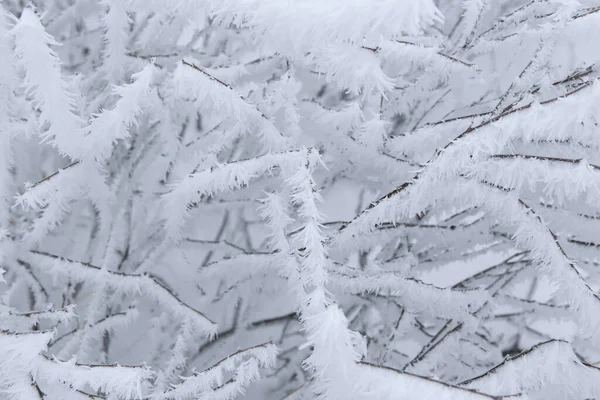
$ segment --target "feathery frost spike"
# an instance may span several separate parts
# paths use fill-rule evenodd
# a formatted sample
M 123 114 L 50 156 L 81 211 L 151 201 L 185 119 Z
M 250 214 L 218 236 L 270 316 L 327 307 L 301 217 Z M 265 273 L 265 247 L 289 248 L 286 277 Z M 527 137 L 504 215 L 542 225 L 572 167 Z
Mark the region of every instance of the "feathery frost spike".
M 60 153 L 68 156 L 72 159 L 80 159 L 83 153 L 81 144 L 83 140 L 82 119 L 75 114 L 75 107 L 74 94 L 70 93 L 68 84 L 61 74 L 61 61 L 56 52 L 49 46 L 55 46 L 59 44 L 52 36 L 45 31 L 37 14 L 33 9 L 28 7 L 24 9 L 18 21 L 9 33 L 14 39 L 17 64 L 25 73 L 25 78 L 22 84 L 32 98 L 35 107 L 40 109 L 39 121 L 42 139 L 52 144 Z M 43 132 L 46 122 L 50 126 Z
M 129 39 L 128 30 L 131 22 L 127 14 L 124 1 L 112 0 L 103 0 L 102 3 L 108 9 L 103 19 L 104 27 L 105 31 L 104 36 L 104 47 L 103 51 L 104 63 L 104 67 L 109 76 L 111 81 L 119 81 L 124 73 L 127 62 L 126 53 L 127 55 L 127 43 Z
M 154 78 L 156 68 L 153 63 L 149 63 L 142 71 L 132 75 L 133 83 L 115 87 L 114 92 L 120 97 L 113 108 L 109 110 L 105 110 L 93 118 L 88 128 L 88 134 L 82 144 L 86 151 L 85 155 L 86 159 L 94 159 L 103 163 L 111 154 L 115 142 L 130 136 L 129 129 L 136 124 L 137 118 L 142 112 Z

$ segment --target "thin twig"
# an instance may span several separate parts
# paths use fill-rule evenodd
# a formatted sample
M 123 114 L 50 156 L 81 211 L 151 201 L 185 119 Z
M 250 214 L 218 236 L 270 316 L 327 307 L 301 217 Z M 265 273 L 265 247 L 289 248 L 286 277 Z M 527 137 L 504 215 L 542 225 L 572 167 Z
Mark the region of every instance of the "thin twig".
M 490 158 L 501 159 L 518 159 L 533 160 L 555 162 L 577 164 L 581 163 L 585 159 L 572 159 L 557 157 L 542 156 L 521 154 L 496 154 L 490 156 Z M 600 166 L 593 164 L 587 164 L 594 169 L 600 170 Z
M 43 183 L 51 179 L 56 176 L 61 172 L 65 170 L 75 166 L 79 164 L 81 162 L 78 160 L 71 163 L 63 168 L 59 169 L 55 172 L 45 177 L 32 185 L 28 186 L 26 190 L 30 190 Z

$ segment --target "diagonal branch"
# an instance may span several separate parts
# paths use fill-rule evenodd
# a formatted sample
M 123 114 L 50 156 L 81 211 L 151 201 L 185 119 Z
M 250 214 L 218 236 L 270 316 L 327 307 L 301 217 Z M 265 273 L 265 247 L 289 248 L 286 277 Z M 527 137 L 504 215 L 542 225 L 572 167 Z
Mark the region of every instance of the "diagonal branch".
M 473 133 L 478 131 L 482 128 L 499 121 L 504 118 L 530 109 L 534 103 L 529 103 L 527 105 L 505 112 L 487 120 L 473 127 L 470 127 L 444 146 L 441 150 L 438 150 L 426 164 L 425 168 L 415 174 L 411 180 L 404 183 L 377 200 L 371 203 L 365 208 L 349 223 L 344 225 L 339 228 L 338 233 L 347 228 L 360 218 L 378 206 L 383 202 L 399 195 L 408 188 L 416 183 L 427 168 L 431 164 L 442 155 L 445 150 L 459 142 L 463 138 Z M 593 81 L 589 81 L 575 89 L 565 94 L 539 103 L 541 105 L 548 105 L 556 102 L 562 99 L 570 97 L 576 94 L 586 88 L 592 85 Z
M 91 264 L 77 261 L 45 252 L 32 250 L 30 253 L 35 258 L 43 262 L 52 261 L 61 263 L 60 267 L 50 265 L 59 273 L 65 273 L 69 276 L 77 276 L 83 279 L 91 278 L 93 280 L 102 279 L 109 284 L 126 292 L 144 292 L 173 311 L 182 316 L 188 316 L 197 322 L 199 326 L 207 335 L 211 337 L 216 333 L 217 325 L 205 315 L 181 300 L 173 291 L 164 284 L 155 276 L 149 273 L 139 274 L 132 274 L 107 270 Z
M 445 58 L 452 62 L 461 64 L 468 67 L 472 67 L 474 64 L 461 60 L 453 56 L 447 54 L 441 51 L 437 51 L 436 54 Z M 393 40 L 397 43 L 412 46 L 414 46 L 426 49 L 433 49 L 423 45 L 408 41 L 402 40 Z M 374 47 L 376 48 L 365 46 L 360 47 L 364 49 L 376 53 L 381 49 L 378 47 Z
M 576 164 L 580 164 L 585 159 L 573 159 L 557 157 L 542 156 L 521 154 L 495 154 L 490 156 L 490 158 L 501 159 L 518 159 L 533 160 L 544 161 L 565 163 Z M 596 170 L 600 170 L 600 166 L 593 164 L 587 164 L 591 167 Z
M 60 172 L 73 167 L 81 163 L 80 162 L 79 160 L 78 160 L 71 163 L 64 167 L 59 169 L 55 172 L 47 176 L 26 188 L 28 190 L 32 189 L 41 184 L 42 184 L 47 181 L 58 175 Z

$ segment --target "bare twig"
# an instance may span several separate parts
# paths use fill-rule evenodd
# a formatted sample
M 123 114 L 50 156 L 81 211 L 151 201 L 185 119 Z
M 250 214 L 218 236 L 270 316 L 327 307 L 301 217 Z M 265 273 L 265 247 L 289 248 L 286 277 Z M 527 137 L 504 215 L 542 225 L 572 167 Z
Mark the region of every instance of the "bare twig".
M 59 174 L 60 172 L 73 167 L 81 163 L 77 160 L 51 174 L 45 177 L 39 181 L 27 187 L 27 190 L 30 190 L 43 183 L 51 179 Z
M 471 68 L 474 64 L 461 60 L 453 56 L 447 54 L 441 51 L 438 51 L 435 53 L 451 61 L 452 62 L 459 63 L 463 65 Z M 403 40 L 395 40 L 396 43 L 419 47 L 426 49 L 431 49 L 431 48 L 412 42 L 407 41 Z M 381 51 L 379 47 L 372 48 L 374 47 L 361 46 L 362 49 L 368 50 L 372 52 L 376 52 Z
M 543 156 L 520 154 L 497 154 L 489 156 L 490 158 L 501 159 L 518 159 L 533 160 L 554 162 L 576 164 L 578 164 L 584 160 L 582 159 L 572 159 L 556 157 Z M 596 170 L 600 170 L 600 166 L 593 164 L 587 164 Z

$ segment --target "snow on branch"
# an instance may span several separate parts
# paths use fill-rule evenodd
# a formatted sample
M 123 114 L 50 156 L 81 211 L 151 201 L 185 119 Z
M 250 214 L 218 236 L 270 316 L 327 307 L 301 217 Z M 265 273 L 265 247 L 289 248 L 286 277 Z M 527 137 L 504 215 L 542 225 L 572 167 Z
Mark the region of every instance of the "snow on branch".
M 136 118 L 141 112 L 142 104 L 146 101 L 155 72 L 155 65 L 149 64 L 140 72 L 133 75 L 134 83 L 115 88 L 115 93 L 120 96 L 114 108 L 96 115 L 88 126 L 79 130 L 82 136 L 78 141 L 78 155 L 71 157 L 78 159 L 62 169 L 32 185 L 27 186 L 25 192 L 17 198 L 17 204 L 38 210 L 45 206 L 42 218 L 35 220 L 32 229 L 23 237 L 26 243 L 33 244 L 38 242 L 64 220 L 69 210 L 69 203 L 83 196 L 90 198 L 99 211 L 104 223 L 109 221 L 110 191 L 94 161 L 102 163 L 111 155 L 114 144 L 120 139 L 128 137 L 130 127 L 136 123 Z M 76 140 L 72 138 L 67 141 L 71 143 Z M 62 124 L 64 118 L 59 118 Z
M 519 154 L 498 154 L 491 156 L 489 160 L 478 164 L 475 168 L 467 169 L 464 173 L 474 178 L 487 181 L 494 184 L 520 191 L 526 184 L 533 189 L 538 183 L 543 185 L 544 193 L 554 199 L 558 205 L 566 201 L 574 201 L 581 197 L 585 199 L 586 203 L 593 206 L 597 205 L 600 198 L 600 167 L 589 163 L 584 159 L 572 159 Z
M 19 20 L 11 30 L 10 35 L 15 39 L 15 52 L 18 66 L 25 71 L 25 79 L 23 85 L 33 100 L 35 106 L 41 110 L 39 119 L 40 129 L 44 124 L 49 123 L 49 128 L 41 134 L 42 139 L 52 144 L 62 154 L 67 155 L 72 159 L 79 159 L 82 154 L 81 142 L 83 138 L 83 121 L 75 112 L 75 101 L 69 85 L 61 73 L 61 62 L 56 53 L 50 46 L 58 45 L 54 38 L 45 31 L 36 12 L 29 7 L 24 9 Z
M 463 0 L 462 2 L 463 14 L 461 38 L 460 36 L 459 44 L 466 47 L 472 42 L 475 36 L 477 25 L 481 19 L 484 12 L 487 6 L 487 0 Z
M 138 311 L 134 308 L 130 308 L 125 311 L 109 315 L 94 322 L 92 327 L 88 329 L 90 335 L 98 337 L 106 332 L 110 332 L 114 328 L 118 326 L 127 326 L 132 324 L 138 316 Z M 70 338 L 78 339 L 83 335 L 85 328 L 76 328 L 53 338 L 53 339 L 49 344 L 49 348 Z M 76 346 L 79 342 L 78 340 L 70 340 L 61 350 L 60 355 L 73 351 L 72 347 Z
M 301 7 L 295 7 L 293 13 L 289 13 L 289 7 L 272 2 L 249 1 L 242 6 L 238 3 L 219 0 L 211 0 L 211 14 L 217 22 L 258 30 L 262 43 L 280 54 L 296 60 L 308 66 L 314 65 L 320 73 L 324 74 L 329 82 L 352 93 L 368 93 L 374 90 L 380 94 L 393 89 L 391 79 L 384 74 L 376 56 L 365 50 L 372 43 L 376 44 L 383 38 L 391 39 L 407 34 L 418 34 L 424 30 L 443 21 L 443 17 L 432 0 L 407 0 L 400 8 L 391 0 L 380 0 L 375 8 L 368 1 L 362 0 L 349 4 L 345 2 L 335 1 L 325 3 L 313 0 Z M 297 21 L 311 21 L 310 28 Z M 329 15 L 337 15 L 331 19 Z
M 596 312 L 592 310 L 600 309 L 600 297 L 594 292 L 581 275 L 573 262 L 567 255 L 560 244 L 556 235 L 549 229 L 540 216 L 535 213 L 528 205 L 519 199 L 517 204 L 518 210 L 512 209 L 513 213 L 509 220 L 514 224 L 518 224 L 514 236 L 515 240 L 521 247 L 531 249 L 531 257 L 539 263 L 537 267 L 554 281 L 558 283 L 556 291 L 556 296 L 559 301 L 563 301 L 573 308 L 580 328 L 587 338 L 595 341 L 599 339 L 595 335 L 600 325 L 600 318 L 595 318 Z
M 191 342 L 193 342 L 194 333 L 193 324 L 190 319 L 186 318 L 183 322 L 172 349 L 172 355 L 164 368 L 160 371 L 158 373 L 154 383 L 153 392 L 158 393 L 162 392 L 166 390 L 170 382 L 177 378 L 186 364 L 186 352 Z
M 88 126 L 84 128 L 82 122 L 69 111 L 73 108 L 72 99 L 66 91 L 66 83 L 62 82 L 58 60 L 50 48 L 38 50 L 48 54 L 47 68 L 39 71 L 31 65 L 39 66 L 40 63 L 25 57 L 37 57 L 37 53 L 29 55 L 30 47 L 23 43 L 28 50 L 21 55 L 26 73 L 31 74 L 29 90 L 38 96 L 38 105 L 42 111 L 43 122 L 49 122 L 51 127 L 46 136 L 51 137 L 58 149 L 76 160 L 63 169 L 61 173 L 51 175 L 34 185 L 29 187 L 23 195 L 19 197 L 18 202 L 37 209 L 41 206 L 46 206 L 43 217 L 35 222 L 33 228 L 24 239 L 29 243 L 36 243 L 62 221 L 67 214 L 69 202 L 81 196 L 90 197 L 104 218 L 108 217 L 109 192 L 93 161 L 105 162 L 112 152 L 113 145 L 118 140 L 128 137 L 130 127 L 134 124 L 148 95 L 155 73 L 154 64 L 149 64 L 140 72 L 133 75 L 134 83 L 115 88 L 115 93 L 120 96 L 114 108 L 96 115 Z M 13 30 L 18 37 L 15 41 L 26 40 L 19 35 L 27 36 L 29 31 L 35 28 L 38 36 L 45 34 L 37 16 L 28 8 L 20 19 L 24 21 L 20 29 L 18 23 Z M 46 70 L 57 70 L 57 78 L 49 79 L 46 75 Z M 82 137 L 63 137 L 66 132 L 77 133 Z M 73 145 L 77 145 L 77 153 L 63 149 Z M 59 82 L 60 88 L 49 87 L 51 81 Z M 48 44 L 57 44 L 47 37 Z M 53 111 L 52 107 L 59 107 L 60 112 Z M 56 99 L 49 97 L 50 93 L 60 98 Z M 41 38 L 31 38 L 36 41 L 41 42 Z M 59 114 L 69 112 L 68 116 Z M 87 160 L 92 162 L 82 162 L 78 160 Z M 59 133 L 54 134 L 53 128 Z
M 366 48 L 379 54 L 382 59 L 389 63 L 400 63 L 406 59 L 410 60 L 414 67 L 425 67 L 436 68 L 437 72 L 441 72 L 447 77 L 450 71 L 457 68 L 464 69 L 471 69 L 475 65 L 471 63 L 458 58 L 447 53 L 438 48 L 423 45 L 406 40 L 396 39 L 383 42 L 376 48 Z
M 5 324 L 11 323 L 16 324 L 21 322 L 25 322 L 29 324 L 33 324 L 37 323 L 41 320 L 46 320 L 55 323 L 69 321 L 75 318 L 77 316 L 74 312 L 75 306 L 73 305 L 64 308 L 56 309 L 51 309 L 39 311 L 17 312 L 10 309 L 10 308 L 0 304 L 0 321 Z
M 312 346 L 312 352 L 304 362 L 305 366 L 315 377 L 315 391 L 333 399 L 347 398 L 357 389 L 355 376 L 358 372 L 355 364 L 366 352 L 362 336 L 348 328 L 348 321 L 342 310 L 334 302 L 326 287 L 328 280 L 327 266 L 329 262 L 321 230 L 322 218 L 317 206 L 321 198 L 315 187 L 312 172 L 319 166 L 320 158 L 314 149 L 308 149 L 292 174 L 288 176 L 285 182 L 290 189 L 290 202 L 298 207 L 298 216 L 303 225 L 302 230 L 294 238 L 299 247 L 296 256 L 297 270 L 285 273 L 293 278 L 291 282 L 294 291 L 298 297 L 300 319 L 307 334 L 307 341 L 304 346 Z M 286 267 L 291 270 L 295 265 L 291 263 Z M 275 218 L 276 213 L 271 213 L 271 219 Z
M 595 342 L 599 339 L 595 335 L 600 325 L 600 318 L 596 317 L 600 311 L 600 297 L 594 292 L 583 278 L 573 261 L 568 257 L 558 240 L 557 236 L 548 227 L 542 218 L 522 200 L 517 197 L 511 192 L 507 192 L 497 187 L 477 182 L 470 179 L 464 179 L 462 183 L 455 181 L 451 184 L 454 189 L 455 201 L 459 198 L 466 204 L 479 204 L 502 219 L 502 225 L 513 228 L 514 232 L 512 237 L 518 246 L 529 251 L 529 255 L 534 262 L 534 266 L 557 285 L 554 294 L 554 298 L 567 304 L 572 311 L 572 316 L 577 320 L 579 328 L 586 338 Z
M 109 110 L 104 110 L 93 118 L 87 129 L 87 135 L 82 147 L 86 150 L 85 157 L 103 162 L 110 156 L 114 145 L 118 140 L 129 137 L 129 129 L 135 124 L 145 105 L 156 73 L 156 66 L 150 62 L 142 71 L 132 75 L 133 83 L 115 87 L 114 92 L 120 97 L 113 108 Z
M 373 8 L 367 0 L 358 1 L 347 7 L 341 7 L 347 3 L 336 1 L 325 4 L 312 0 L 303 7 L 295 9 L 298 15 L 291 15 L 284 6 L 275 2 L 265 3 L 253 1 L 241 7 L 233 7 L 233 4 L 220 0 L 212 0 L 217 16 L 224 19 L 239 23 L 243 26 L 254 26 L 266 33 L 283 46 L 288 43 L 315 44 L 325 39 L 329 42 L 349 42 L 354 43 L 362 41 L 364 37 L 375 36 L 393 37 L 405 32 L 415 34 L 428 25 L 440 22 L 444 19 L 432 0 L 408 0 L 399 9 L 393 1 L 386 0 L 379 2 L 377 7 Z M 310 30 L 298 25 L 298 21 L 312 21 Z M 327 17 L 337 13 L 342 13 L 334 19 Z M 234 12 L 239 13 L 234 18 Z M 291 40 L 294 34 L 298 36 Z
M 182 318 L 190 318 L 194 323 L 206 336 L 211 337 L 217 333 L 217 325 L 201 312 L 193 308 L 178 298 L 174 293 L 151 274 L 131 274 L 107 270 L 90 264 L 75 261 L 45 252 L 31 251 L 28 258 L 38 268 L 44 265 L 43 272 L 66 276 L 81 282 L 90 282 L 105 283 L 119 291 L 126 294 L 132 294 L 141 293 L 155 300 Z
M 270 237 L 269 245 L 276 251 L 286 255 L 290 252 L 290 245 L 286 236 L 286 227 L 294 221 L 290 218 L 287 204 L 279 193 L 267 193 L 265 198 L 261 201 L 263 203 L 259 209 L 262 218 L 267 221 L 267 226 L 269 227 Z
M 98 172 L 96 168 L 86 163 L 76 161 L 63 168 L 32 185 L 26 185 L 25 192 L 16 198 L 16 205 L 38 211 L 43 209 L 42 217 L 35 220 L 32 227 L 24 236 L 23 241 L 29 244 L 37 243 L 56 227 L 65 219 L 69 212 L 71 202 L 82 197 L 90 197 L 104 218 L 108 213 L 107 208 L 109 201 L 108 195 L 109 191 L 102 176 Z
M 560 398 L 594 398 L 600 395 L 596 382 L 600 379 L 600 369 L 581 363 L 568 342 L 557 340 L 551 340 L 539 344 L 515 356 L 508 358 L 497 366 L 477 377 L 467 380 L 459 385 L 463 387 L 478 390 L 511 395 L 522 393 L 533 399 Z
M 269 369 L 274 368 L 278 349 L 275 345 L 270 342 L 240 350 L 219 361 L 209 368 L 201 372 L 195 372 L 192 376 L 184 377 L 182 383 L 163 393 L 156 393 L 152 398 L 161 399 L 175 399 L 179 400 L 196 398 L 209 399 L 233 399 L 242 394 L 248 385 L 260 378 L 260 369 Z
M 339 88 L 355 95 L 372 92 L 383 95 L 394 89 L 394 82 L 382 69 L 380 61 L 376 53 L 367 47 L 359 47 L 355 45 L 342 43 L 332 48 L 323 49 L 319 48 L 314 49 L 306 59 L 309 63 L 314 64 L 319 73 L 326 77 L 326 82 L 334 84 Z
M 339 273 L 331 272 L 333 285 L 339 286 L 345 291 L 355 294 L 367 293 L 398 298 L 399 302 L 409 311 L 432 316 L 436 315 L 465 322 L 477 323 L 472 313 L 482 307 L 490 298 L 484 290 L 472 290 L 464 291 L 441 288 L 425 283 L 413 278 L 400 277 L 393 273 L 378 272 L 375 276 L 365 272 L 344 274 Z
M 91 365 L 79 364 L 72 360 L 65 362 L 40 356 L 37 362 L 37 376 L 43 380 L 59 382 L 66 382 L 75 389 L 84 390 L 89 387 L 95 392 L 99 391 L 105 393 L 115 394 L 118 398 L 126 399 L 135 398 L 142 399 L 147 386 L 147 382 L 151 376 L 151 372 L 147 367 L 137 366 L 122 366 L 117 364 L 111 365 Z
M 584 120 L 592 123 L 594 113 L 591 108 L 581 107 L 579 101 L 583 101 L 587 104 L 593 103 L 600 94 L 600 83 L 590 82 L 562 96 L 550 99 L 536 104 L 532 103 L 506 112 L 486 120 L 475 126 L 470 126 L 441 149 L 437 151 L 424 167 L 411 179 L 370 204 L 350 223 L 341 227 L 336 239 L 340 244 L 359 234 L 370 232 L 375 226 L 384 221 L 399 221 L 411 214 L 417 214 L 432 203 L 423 198 L 440 181 L 460 175 L 468 167 L 473 168 L 474 161 L 500 152 L 512 138 L 524 135 L 528 138 L 540 137 L 563 140 L 570 136 L 575 128 L 592 136 L 592 129 L 581 122 Z M 557 112 L 565 113 L 568 117 L 561 119 L 558 124 L 552 116 Z M 578 93 L 584 94 L 577 102 L 576 98 Z M 592 89 L 585 91 L 588 86 Z
M 103 51 L 104 61 L 104 67 L 109 75 L 111 80 L 117 81 L 121 78 L 126 66 L 127 43 L 129 39 L 128 32 L 130 20 L 127 14 L 125 1 L 113 0 L 103 0 L 102 2 L 108 9 L 103 19 L 105 32 L 104 37 L 105 46 Z
M 530 207 L 511 192 L 488 183 L 482 183 L 464 177 L 459 179 L 437 184 L 438 193 L 445 193 L 444 198 L 437 198 L 430 196 L 425 204 L 438 204 L 444 202 L 457 202 L 465 206 L 480 205 L 501 218 L 503 225 L 514 229 L 513 238 L 518 246 L 529 251 L 536 267 L 558 285 L 553 296 L 556 300 L 564 302 L 573 310 L 573 315 L 586 338 L 596 342 L 595 333 L 600 325 L 600 319 L 595 317 L 600 305 L 600 299 L 583 279 L 575 266 L 565 253 L 553 232 L 547 227 L 545 223 Z M 400 207 L 408 208 L 406 201 L 395 203 Z M 414 185 L 419 185 L 424 181 L 418 180 Z M 421 202 L 419 207 L 427 207 Z
M 385 400 L 397 399 L 408 400 L 414 398 L 414 393 L 419 393 L 420 398 L 425 400 L 501 400 L 505 397 L 486 394 L 477 390 L 462 387 L 450 384 L 430 378 L 424 377 L 401 371 L 388 367 L 380 366 L 364 362 L 358 363 L 361 374 L 361 380 L 369 382 L 368 387 L 370 397 Z
M 587 339 L 594 341 L 598 339 L 595 334 L 600 324 L 600 319 L 595 316 L 599 314 L 592 310 L 599 310 L 600 304 L 600 298 L 590 287 L 581 275 L 573 262 L 567 255 L 558 241 L 557 237 L 548 227 L 542 218 L 522 200 L 513 193 L 492 185 L 475 181 L 471 179 L 460 178 L 444 184 L 453 188 L 452 195 L 444 197 L 443 202 L 459 202 L 465 205 L 479 205 L 498 216 L 502 225 L 514 229 L 513 238 L 517 245 L 524 250 L 528 250 L 536 268 L 558 285 L 554 294 L 554 299 L 568 304 L 571 309 L 580 329 Z M 442 193 L 446 193 L 443 186 L 439 185 Z M 438 203 L 443 200 L 437 199 Z
M 258 108 L 236 92 L 230 85 L 212 75 L 205 69 L 191 62 L 184 60 L 177 66 L 173 77 L 176 94 L 184 99 L 188 99 L 198 106 L 208 110 L 219 110 L 240 123 L 236 128 L 241 130 L 240 135 L 250 132 L 259 136 L 267 148 L 281 151 L 287 147 L 287 140 L 271 120 L 261 112 Z
M 19 332 L 0 331 L 0 341 L 2 345 L 0 367 L 2 371 L 2 382 L 3 388 L 12 386 L 25 376 L 35 380 L 36 385 L 44 383 L 66 383 L 71 389 L 80 390 L 90 388 L 94 391 L 101 391 L 123 399 L 135 398 L 143 398 L 146 383 L 150 376 L 150 370 L 145 367 L 134 367 L 115 365 L 88 365 L 78 364 L 73 360 L 64 362 L 42 355 L 53 335 L 54 331 L 43 331 L 19 333 Z
M 0 362 L 2 369 L 11 368 L 10 360 L 17 360 L 21 367 L 33 364 L 41 353 L 46 350 L 47 343 L 50 341 L 54 333 L 53 331 L 19 332 L 13 332 L 6 330 L 0 330 L 0 342 L 2 343 L 1 350 L 3 356 Z
M 205 196 L 212 196 L 218 192 L 226 192 L 246 186 L 253 179 L 271 171 L 278 167 L 284 169 L 293 168 L 298 165 L 298 161 L 304 159 L 307 150 L 295 150 L 281 153 L 271 153 L 258 157 L 214 166 L 209 169 L 190 175 L 178 183 L 168 194 L 164 195 L 165 210 L 169 212 L 166 223 L 166 228 L 169 236 L 177 241 L 184 226 L 190 206 L 199 201 Z M 314 151 L 309 156 L 310 160 L 318 159 L 318 153 Z

